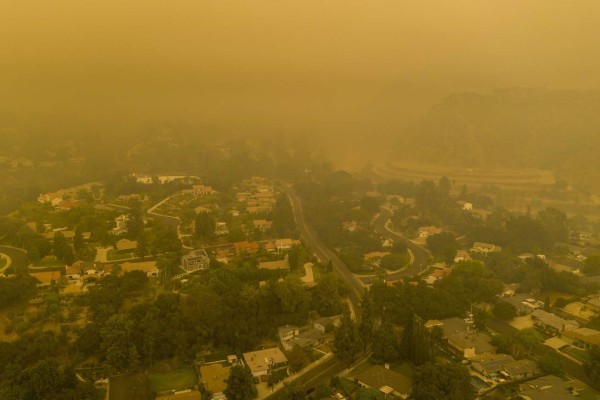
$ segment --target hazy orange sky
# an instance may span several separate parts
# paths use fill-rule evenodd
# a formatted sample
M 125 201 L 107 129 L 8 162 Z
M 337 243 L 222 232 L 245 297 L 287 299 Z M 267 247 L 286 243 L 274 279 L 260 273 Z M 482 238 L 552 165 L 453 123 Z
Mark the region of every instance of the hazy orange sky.
M 148 118 L 181 118 L 243 124 L 248 123 L 362 136 L 377 133 L 392 134 L 444 96 L 456 91 L 488 91 L 503 87 L 600 88 L 600 3 L 596 0 L 436 0 L 328 0 L 212 0 L 117 0 L 4 0 L 0 2 L 0 108 L 24 115 L 40 113 L 78 118 L 90 122 L 112 120 L 141 121 Z

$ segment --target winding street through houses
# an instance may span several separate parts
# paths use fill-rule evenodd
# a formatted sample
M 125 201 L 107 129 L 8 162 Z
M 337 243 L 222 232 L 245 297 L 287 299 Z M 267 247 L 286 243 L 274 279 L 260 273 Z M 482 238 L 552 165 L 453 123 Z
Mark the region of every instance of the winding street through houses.
M 179 226 L 181 221 L 178 217 L 174 217 L 161 214 L 154 212 L 155 209 L 159 207 L 166 202 L 170 200 L 174 196 L 169 196 L 153 206 L 146 211 L 146 213 L 150 218 L 155 219 L 160 221 L 164 224 L 175 228 L 178 233 L 179 231 Z
M 14 247 L 8 246 L 0 246 L 0 254 L 3 254 L 9 258 L 9 260 L 5 266 L 0 270 L 0 274 L 3 274 L 6 269 L 11 266 L 15 269 L 21 269 L 26 270 L 29 264 L 28 256 L 25 250 Z
M 324 263 L 331 261 L 335 271 L 346 283 L 349 289 L 349 297 L 351 305 L 354 309 L 356 317 L 360 319 L 360 305 L 362 297 L 366 293 L 365 285 L 351 272 L 337 255 L 322 242 L 318 236 L 306 222 L 301 199 L 295 190 L 290 187 L 285 187 L 285 191 L 290 201 L 296 224 L 300 231 L 301 237 L 308 248 Z M 425 271 L 431 255 L 427 250 L 396 233 L 388 229 L 386 225 L 391 216 L 391 210 L 382 207 L 380 213 L 373 221 L 373 228 L 375 232 L 395 241 L 405 243 L 412 253 L 412 264 L 406 269 L 388 275 L 388 279 L 396 279 L 416 275 Z M 336 357 L 331 357 L 324 362 L 289 379 L 307 388 L 312 388 L 320 382 L 338 374 L 346 369 L 347 365 Z M 272 394 L 265 398 L 271 400 L 285 400 L 279 385 Z
M 159 207 L 163 204 L 171 199 L 175 195 L 171 195 L 153 206 L 146 211 L 146 215 L 151 219 L 158 220 L 165 225 L 169 226 L 174 228 L 180 240 L 182 240 L 182 248 L 188 250 L 194 249 L 183 244 L 183 240 L 184 235 L 180 233 L 180 228 L 181 222 L 180 218 L 157 213 L 154 212 L 155 209 Z
M 400 271 L 391 273 L 385 276 L 387 280 L 396 280 L 401 278 L 414 276 L 424 272 L 427 269 L 431 255 L 428 250 L 395 232 L 391 230 L 386 226 L 392 215 L 392 211 L 385 207 L 381 207 L 379 215 L 377 215 L 372 224 L 373 229 L 376 233 L 381 235 L 398 243 L 404 243 L 413 255 L 413 262 L 409 267 Z

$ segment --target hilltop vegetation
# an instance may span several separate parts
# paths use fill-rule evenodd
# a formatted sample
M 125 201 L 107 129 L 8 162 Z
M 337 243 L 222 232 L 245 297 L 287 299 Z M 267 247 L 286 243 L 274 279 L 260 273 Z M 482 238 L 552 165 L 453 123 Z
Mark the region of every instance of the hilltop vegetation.
M 596 191 L 600 189 L 598 172 L 599 162 L 596 156 L 600 138 L 600 92 L 589 91 L 529 89 L 509 89 L 496 91 L 491 94 L 463 93 L 451 95 L 436 105 L 413 127 L 404 144 L 412 148 L 406 155 L 419 161 L 436 164 L 483 168 L 540 168 L 555 171 L 558 177 L 566 180 L 578 188 L 588 191 Z

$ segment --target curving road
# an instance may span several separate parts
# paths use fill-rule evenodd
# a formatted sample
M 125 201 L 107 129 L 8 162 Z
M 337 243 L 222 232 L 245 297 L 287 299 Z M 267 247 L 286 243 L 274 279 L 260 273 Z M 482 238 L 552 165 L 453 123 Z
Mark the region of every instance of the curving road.
M 26 271 L 29 264 L 29 260 L 27 254 L 25 250 L 10 246 L 0 246 L 0 253 L 5 254 L 10 258 L 12 262 L 11 265 L 14 270 L 20 269 Z
M 374 231 L 379 234 L 398 243 L 404 243 L 414 256 L 414 261 L 409 267 L 403 270 L 386 275 L 386 279 L 393 280 L 417 275 L 423 272 L 427 269 L 431 255 L 427 249 L 388 229 L 386 225 L 392 214 L 391 210 L 381 207 L 380 209 L 380 213 L 375 219 L 372 224 Z
M 321 262 L 326 263 L 331 260 L 335 272 L 344 280 L 348 287 L 349 297 L 351 303 L 357 320 L 360 320 L 360 305 L 362 297 L 365 293 L 365 287 L 345 265 L 341 259 L 321 241 L 317 234 L 307 225 L 305 218 L 301 200 L 294 189 L 287 187 L 285 191 L 291 203 L 296 223 L 300 231 L 302 239 L 307 247 L 311 249 Z

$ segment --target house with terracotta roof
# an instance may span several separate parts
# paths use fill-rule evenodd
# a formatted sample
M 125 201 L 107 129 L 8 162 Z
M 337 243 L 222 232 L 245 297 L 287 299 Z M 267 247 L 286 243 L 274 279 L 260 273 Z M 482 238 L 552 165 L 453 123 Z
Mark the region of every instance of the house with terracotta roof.
M 234 247 L 235 249 L 236 255 L 240 256 L 243 255 L 250 255 L 254 254 L 259 251 L 259 246 L 258 242 L 254 242 L 242 241 L 243 242 L 238 242 L 234 243 Z

